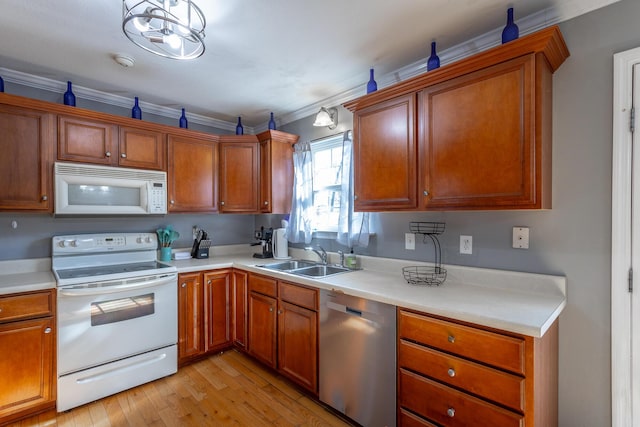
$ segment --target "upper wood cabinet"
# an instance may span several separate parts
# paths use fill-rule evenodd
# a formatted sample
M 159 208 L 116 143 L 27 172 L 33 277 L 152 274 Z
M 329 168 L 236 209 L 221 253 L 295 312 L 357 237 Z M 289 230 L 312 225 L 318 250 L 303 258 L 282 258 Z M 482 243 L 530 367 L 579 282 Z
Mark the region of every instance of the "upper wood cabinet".
M 66 115 L 58 115 L 58 159 L 62 160 L 116 166 L 161 170 L 166 170 L 166 145 L 165 136 L 162 132 L 128 126 L 119 126 L 111 122 L 82 117 Z
M 286 214 L 290 212 L 293 192 L 293 179 L 294 175 L 293 164 L 293 145 L 298 142 L 299 136 L 275 130 L 271 130 L 259 133 L 257 137 L 260 142 L 260 213 Z
M 168 137 L 168 209 L 169 213 L 182 212 L 216 212 L 218 204 L 217 168 L 218 160 L 217 137 L 213 136 L 206 139 L 183 135 L 171 134 Z
M 0 130 L 2 134 L 0 141 L 0 182 L 4 183 L 0 188 L 0 210 L 27 211 L 39 211 L 50 212 L 52 208 L 52 164 L 55 157 L 55 116 L 44 111 L 4 104 L 4 100 L 10 96 L 0 93 Z
M 552 74 L 569 55 L 560 31 L 554 26 L 367 95 L 344 105 L 354 113 L 355 209 L 365 211 L 405 210 L 506 209 L 545 209 L 551 207 L 551 130 Z
M 255 135 L 242 135 L 238 136 L 221 136 L 219 146 L 219 176 L 220 196 L 219 209 L 221 213 L 257 213 L 259 209 L 260 148 L 259 143 Z

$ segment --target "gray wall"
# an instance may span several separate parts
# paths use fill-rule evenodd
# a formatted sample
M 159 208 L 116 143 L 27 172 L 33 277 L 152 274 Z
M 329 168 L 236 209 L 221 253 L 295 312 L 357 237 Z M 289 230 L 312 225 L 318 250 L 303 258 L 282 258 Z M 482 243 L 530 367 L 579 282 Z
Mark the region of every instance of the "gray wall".
M 612 57 L 614 53 L 640 46 L 640 3 L 636 0 L 623 1 L 566 22 L 560 25 L 571 55 L 554 75 L 553 128 L 553 209 L 546 211 L 412 213 L 385 213 L 372 215 L 377 235 L 365 251 L 357 248 L 356 252 L 388 257 L 432 261 L 433 257 L 432 245 L 417 243 L 415 251 L 405 251 L 403 234 L 408 231 L 410 221 L 446 221 L 446 230 L 442 237 L 444 263 L 564 275 L 568 278 L 568 305 L 560 317 L 559 425 L 568 427 L 579 426 L 601 427 L 611 425 L 610 347 L 611 171 L 612 141 Z M 511 249 L 512 226 L 529 226 L 531 234 L 530 250 Z M 303 139 L 313 139 L 319 136 L 308 118 L 285 126 L 283 130 L 296 131 Z M 462 255 L 458 252 L 460 235 L 473 235 L 473 255 Z M 330 241 L 317 241 L 328 248 L 339 249 L 339 245 Z M 346 117 L 341 110 L 340 122 L 346 122 Z
M 611 421 L 610 352 L 610 290 L 612 83 L 612 55 L 617 52 L 640 46 L 640 3 L 636 0 L 623 1 L 574 19 L 560 25 L 571 55 L 554 75 L 553 186 L 553 209 L 546 211 L 411 213 L 388 213 L 372 215 L 377 234 L 364 253 L 388 257 L 430 261 L 433 257 L 431 246 L 418 242 L 415 251 L 404 251 L 404 236 L 410 221 L 444 220 L 448 226 L 442 238 L 444 263 L 566 275 L 569 287 L 568 305 L 560 317 L 560 375 L 559 382 L 560 426 L 609 426 Z M 254 216 L 191 216 L 169 215 L 161 219 L 80 221 L 57 219 L 42 215 L 17 215 L 1 214 L 0 219 L 0 259 L 47 256 L 50 236 L 69 231 L 154 230 L 158 225 L 172 223 L 180 232 L 190 234 L 191 224 L 206 225 L 226 243 L 252 242 L 252 229 L 261 225 L 278 227 L 281 216 L 275 215 Z M 309 117 L 281 127 L 285 131 L 299 134 L 304 141 L 340 132 L 350 127 L 350 114 L 341 108 L 339 129 L 312 128 L 313 117 Z M 510 248 L 512 226 L 529 226 L 531 231 L 530 250 L 518 250 Z M 473 255 L 458 255 L 458 239 L 461 234 L 473 235 Z M 8 224 L 16 217 L 21 225 L 13 231 Z M 326 241 L 319 242 L 331 249 L 340 249 L 339 245 Z

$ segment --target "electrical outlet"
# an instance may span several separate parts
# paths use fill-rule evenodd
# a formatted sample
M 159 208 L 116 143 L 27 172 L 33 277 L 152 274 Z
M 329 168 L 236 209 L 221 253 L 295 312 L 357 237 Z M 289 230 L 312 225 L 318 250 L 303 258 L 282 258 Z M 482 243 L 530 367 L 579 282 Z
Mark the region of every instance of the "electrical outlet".
M 529 227 L 513 227 L 512 246 L 513 248 L 524 249 L 529 249 Z
M 405 233 L 405 249 L 408 250 L 415 250 L 415 234 L 413 233 Z
M 472 236 L 467 236 L 461 235 L 460 238 L 460 253 L 463 254 L 472 254 Z

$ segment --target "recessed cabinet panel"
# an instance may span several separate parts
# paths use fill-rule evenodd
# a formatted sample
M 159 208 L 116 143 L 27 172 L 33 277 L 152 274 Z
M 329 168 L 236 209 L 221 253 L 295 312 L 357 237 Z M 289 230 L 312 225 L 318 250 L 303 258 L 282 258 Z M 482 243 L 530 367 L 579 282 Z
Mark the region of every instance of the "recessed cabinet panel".
M 127 167 L 149 169 L 166 170 L 166 146 L 165 135 L 160 132 L 139 129 L 128 127 L 120 127 L 120 136 L 119 165 Z
M 428 208 L 443 208 L 451 206 L 486 207 L 513 206 L 532 206 L 536 204 L 535 171 L 537 167 L 533 141 L 535 137 L 531 121 L 535 110 L 534 95 L 534 55 L 529 55 L 425 89 L 420 95 L 420 114 L 424 125 L 421 139 L 424 143 L 423 157 L 424 187 L 429 193 L 424 205 Z
M 259 193 L 259 177 L 260 171 L 259 162 L 260 144 L 256 141 L 240 141 L 228 142 L 224 141 L 220 143 L 220 211 L 228 213 L 259 213 L 258 199 Z
M 417 205 L 416 185 L 417 181 L 417 148 L 414 125 L 415 109 L 415 95 L 411 95 L 400 97 L 354 113 L 354 151 L 355 209 L 361 211 L 395 209 L 415 209 Z
M 58 117 L 58 160 L 73 161 L 106 165 L 113 165 L 117 164 L 118 146 L 117 142 L 118 136 L 118 130 L 116 125 L 103 122 L 62 115 Z

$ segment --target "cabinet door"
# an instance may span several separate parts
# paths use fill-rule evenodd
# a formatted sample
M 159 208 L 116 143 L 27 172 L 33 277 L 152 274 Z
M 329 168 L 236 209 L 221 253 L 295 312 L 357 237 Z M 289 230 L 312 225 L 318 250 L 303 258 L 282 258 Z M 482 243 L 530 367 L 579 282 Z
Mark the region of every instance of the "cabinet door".
M 280 371 L 291 379 L 313 392 L 317 392 L 318 353 L 317 340 L 318 321 L 316 312 L 280 300 L 278 311 L 278 365 Z
M 229 269 L 204 273 L 203 278 L 205 285 L 205 343 L 206 351 L 221 349 L 227 347 L 231 344 L 230 331 L 231 318 L 230 313 L 231 273 Z
M 259 213 L 258 193 L 259 175 L 260 171 L 259 162 L 259 145 L 257 141 L 237 142 L 231 142 L 221 141 L 220 146 L 220 212 L 229 213 Z
M 403 210 L 417 208 L 417 187 L 418 175 L 417 171 L 418 157 L 415 127 L 415 95 L 412 94 L 396 98 L 354 113 L 354 171 L 355 197 L 354 206 L 357 211 Z
M 32 411 L 41 410 L 55 405 L 55 383 L 54 360 L 55 338 L 55 324 L 51 317 L 39 319 L 0 324 L 0 379 L 0 424 Z
M 159 132 L 129 127 L 120 127 L 119 148 L 119 165 L 125 167 L 159 170 L 166 170 L 166 147 L 165 134 Z
M 421 130 L 423 186 L 429 192 L 422 205 L 427 208 L 468 208 L 472 209 L 513 208 L 529 208 L 540 207 L 541 175 L 541 156 L 540 145 L 536 146 L 535 130 L 535 55 L 527 55 L 429 87 L 420 93 L 420 115 L 423 126 Z
M 253 292 L 249 292 L 248 297 L 248 353 L 263 363 L 273 368 L 276 368 L 277 359 L 276 352 L 276 323 L 277 319 L 276 314 L 276 309 L 277 303 L 275 298 L 269 297 Z
M 232 326 L 233 341 L 235 345 L 242 349 L 246 349 L 247 325 L 246 319 L 247 317 L 247 273 L 239 270 L 233 270 L 233 327 Z
M 290 213 L 293 190 L 293 146 L 298 140 L 299 136 L 275 130 L 270 130 L 257 135 L 260 142 L 260 209 L 262 213 L 286 214 Z
M 218 162 L 217 151 L 217 143 L 213 141 L 172 135 L 168 135 L 168 170 L 169 212 L 217 212 L 217 175 L 216 171 Z
M 58 159 L 60 160 L 99 164 L 106 165 L 117 165 L 118 135 L 118 127 L 114 124 L 75 117 L 62 115 L 58 117 Z
M 0 180 L 3 184 L 0 188 L 0 210 L 18 210 L 51 211 L 52 191 L 51 179 L 52 173 L 52 163 L 55 151 L 55 119 L 53 115 L 38 111 L 6 105 L 0 105 L 0 127 L 2 134 L 0 141 Z
M 179 364 L 192 357 L 200 355 L 204 352 L 203 325 L 204 325 L 203 314 L 203 296 L 202 275 L 199 273 L 185 273 L 179 275 L 178 284 L 178 350 Z

